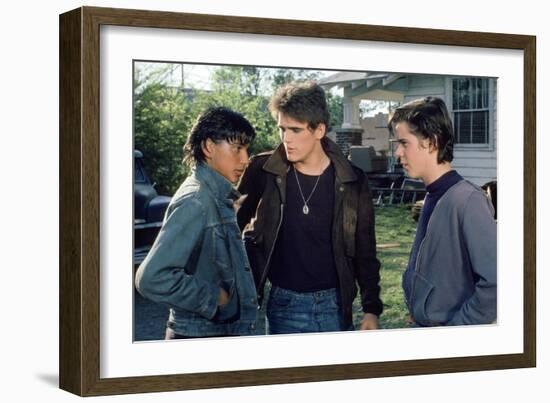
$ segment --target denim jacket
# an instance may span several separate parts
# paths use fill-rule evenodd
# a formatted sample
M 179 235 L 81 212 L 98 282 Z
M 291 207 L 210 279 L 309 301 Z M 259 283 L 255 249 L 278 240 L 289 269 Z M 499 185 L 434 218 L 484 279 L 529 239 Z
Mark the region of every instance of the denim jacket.
M 170 308 L 168 324 L 177 334 L 194 337 L 224 335 L 254 334 L 257 314 L 257 299 L 254 282 L 236 219 L 233 203 L 237 193 L 226 179 L 204 164 L 198 164 L 176 192 L 166 212 L 163 225 L 148 255 L 137 270 L 135 282 L 137 290 L 145 297 L 155 302 L 167 304 Z M 224 288 L 230 296 L 228 304 L 218 307 L 219 288 Z

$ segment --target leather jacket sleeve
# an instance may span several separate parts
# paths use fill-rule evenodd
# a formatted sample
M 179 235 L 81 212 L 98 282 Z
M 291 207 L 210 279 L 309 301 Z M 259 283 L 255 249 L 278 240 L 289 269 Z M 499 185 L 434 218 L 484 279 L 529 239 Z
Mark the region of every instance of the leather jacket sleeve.
M 380 288 L 379 284 L 380 280 L 380 263 L 376 256 L 375 220 L 374 215 L 374 209 L 366 175 L 361 173 L 361 184 L 357 216 L 356 241 L 356 251 L 354 261 L 355 276 L 359 285 L 362 305 L 364 313 L 373 313 L 378 316 L 383 312 L 383 306 L 380 296 Z
M 254 216 L 259 202 L 264 191 L 266 178 L 262 171 L 262 166 L 266 159 L 265 157 L 255 156 L 251 161 L 240 180 L 238 187 L 239 194 L 240 193 L 247 196 L 237 213 L 237 220 L 241 232 Z

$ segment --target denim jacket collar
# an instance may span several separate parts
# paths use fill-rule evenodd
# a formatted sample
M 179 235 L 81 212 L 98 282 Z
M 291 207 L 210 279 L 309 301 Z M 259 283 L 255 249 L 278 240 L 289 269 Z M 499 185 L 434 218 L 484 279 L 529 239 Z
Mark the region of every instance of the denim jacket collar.
M 341 152 L 337 144 L 328 138 L 326 138 L 323 148 L 333 164 L 335 169 L 336 176 L 342 183 L 349 182 L 357 181 L 357 176 L 349 162 Z M 283 144 L 281 143 L 274 151 L 272 155 L 268 159 L 263 166 L 263 169 L 278 176 L 285 176 L 288 171 L 290 164 L 286 157 Z
M 240 195 L 239 193 L 228 180 L 204 163 L 198 163 L 194 169 L 197 179 L 208 187 L 217 200 L 226 201 L 227 199 L 236 200 Z

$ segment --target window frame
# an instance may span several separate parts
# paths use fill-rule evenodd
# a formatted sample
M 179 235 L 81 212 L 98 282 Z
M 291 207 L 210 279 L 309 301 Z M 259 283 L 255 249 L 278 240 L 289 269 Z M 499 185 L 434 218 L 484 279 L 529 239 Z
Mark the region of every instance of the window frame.
M 461 143 L 455 142 L 454 149 L 457 150 L 477 150 L 490 151 L 495 149 L 495 114 L 496 82 L 495 78 L 489 77 L 481 77 L 484 79 L 488 80 L 488 123 L 487 127 L 488 133 L 488 143 Z M 455 111 L 453 108 L 453 80 L 465 78 L 467 79 L 479 77 L 461 76 L 453 76 L 451 77 L 446 77 L 446 101 L 452 122 L 454 128 L 455 115 Z M 459 112 L 473 111 L 471 110 L 463 109 L 465 110 L 456 110 Z M 482 109 L 474 109 L 477 110 L 484 110 Z

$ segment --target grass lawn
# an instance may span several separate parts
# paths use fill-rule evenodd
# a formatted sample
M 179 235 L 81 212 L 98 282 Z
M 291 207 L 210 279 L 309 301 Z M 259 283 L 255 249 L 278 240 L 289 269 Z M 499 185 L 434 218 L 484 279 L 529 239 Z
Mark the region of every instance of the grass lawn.
M 384 311 L 380 318 L 380 328 L 399 328 L 408 327 L 406 323 L 408 312 L 404 302 L 403 293 L 401 285 L 401 276 L 406 267 L 416 228 L 416 223 L 411 216 L 410 205 L 375 207 L 377 247 L 377 256 L 381 263 L 381 298 L 384 304 Z M 354 321 L 357 329 L 362 314 L 359 296 L 354 303 Z

